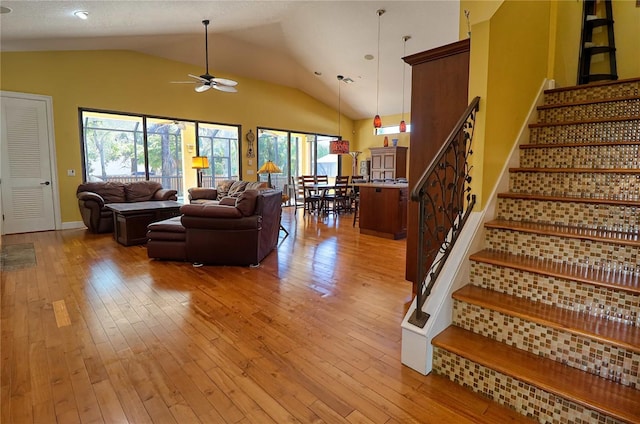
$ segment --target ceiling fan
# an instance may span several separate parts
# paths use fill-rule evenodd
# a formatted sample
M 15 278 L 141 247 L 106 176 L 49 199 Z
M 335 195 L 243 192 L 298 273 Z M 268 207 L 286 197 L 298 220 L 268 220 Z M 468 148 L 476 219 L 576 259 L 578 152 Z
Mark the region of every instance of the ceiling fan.
M 204 75 L 197 76 L 192 74 L 187 75 L 196 80 L 194 81 L 177 81 L 173 83 L 193 83 L 198 84 L 195 88 L 195 92 L 203 92 L 213 88 L 220 91 L 229 92 L 238 92 L 235 87 L 238 83 L 236 81 L 228 79 L 215 77 L 209 74 L 208 45 L 208 33 L 207 28 L 210 22 L 209 20 L 203 20 L 202 22 L 205 28 L 205 53 L 206 67 Z

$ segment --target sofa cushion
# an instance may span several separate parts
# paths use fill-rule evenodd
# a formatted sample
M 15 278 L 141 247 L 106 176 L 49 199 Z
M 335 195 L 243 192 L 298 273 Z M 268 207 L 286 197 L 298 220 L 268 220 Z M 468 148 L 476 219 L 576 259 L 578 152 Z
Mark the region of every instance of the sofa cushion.
M 217 200 L 219 200 L 223 197 L 227 197 L 230 188 L 235 181 L 236 180 L 221 180 L 217 185 L 216 190 L 217 188 Z
M 241 213 L 244 216 L 250 216 L 254 214 L 256 205 L 256 200 L 258 196 L 258 190 L 244 190 L 238 197 L 235 206 Z
M 134 182 L 126 183 L 124 187 L 126 197 L 126 201 L 131 202 L 136 202 L 149 201 L 153 197 L 154 193 L 162 188 L 162 186 L 160 183 L 152 181 L 138 181 Z
M 218 204 L 220 205 L 227 206 L 234 206 L 235 208 L 237 199 L 233 197 L 223 197 L 219 202 Z
M 238 197 L 245 189 L 248 183 L 245 181 L 235 181 L 231 186 L 229 189 L 227 196 L 236 197 Z
M 89 182 L 78 185 L 77 193 L 84 192 L 91 192 L 99 194 L 104 199 L 104 203 L 121 203 L 126 201 L 125 190 L 125 185 L 120 182 Z
M 185 216 L 192 216 L 210 218 L 242 218 L 243 216 L 239 209 L 234 206 L 227 206 L 216 204 L 187 204 L 180 207 L 180 212 Z

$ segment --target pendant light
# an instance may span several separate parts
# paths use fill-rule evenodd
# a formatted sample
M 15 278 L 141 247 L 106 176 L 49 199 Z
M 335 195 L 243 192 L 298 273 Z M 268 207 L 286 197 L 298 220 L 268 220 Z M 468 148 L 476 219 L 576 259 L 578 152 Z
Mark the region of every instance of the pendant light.
M 385 9 L 378 9 L 376 12 L 378 16 L 378 28 L 377 51 L 377 80 L 376 103 L 376 114 L 374 118 L 373 125 L 374 123 L 374 128 L 380 128 L 382 125 L 381 119 L 379 115 L 379 81 L 380 71 L 379 73 L 380 65 L 380 28 L 381 16 L 385 13 Z
M 399 131 L 402 133 L 406 132 L 407 129 L 405 120 L 404 119 L 405 94 L 405 85 L 406 65 L 403 60 L 403 71 L 402 94 L 402 113 L 401 120 L 399 126 Z M 403 42 L 403 59 L 406 55 L 406 42 L 412 37 L 408 35 L 402 36 Z
M 341 136 L 341 90 L 340 86 L 344 78 L 342 75 L 337 75 L 338 85 L 338 136 L 337 140 L 330 141 L 329 152 L 331 154 L 349 154 L 349 140 L 343 140 Z

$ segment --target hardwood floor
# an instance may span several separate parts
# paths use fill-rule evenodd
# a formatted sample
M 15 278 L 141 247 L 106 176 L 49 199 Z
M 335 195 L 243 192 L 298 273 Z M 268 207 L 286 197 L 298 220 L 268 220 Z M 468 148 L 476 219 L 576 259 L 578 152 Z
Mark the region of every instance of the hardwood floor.
M 202 266 L 196 269 L 187 263 L 148 260 L 145 246 L 123 247 L 107 235 L 88 234 L 84 229 L 3 236 L 1 244 L 34 243 L 37 266 L 2 272 L 1 351 L 1 423 L 279 423 L 290 422 L 313 423 L 415 423 L 520 422 L 526 419 L 435 375 L 426 377 L 400 364 L 401 321 L 411 297 L 411 284 L 404 280 L 405 242 L 361 235 L 352 226 L 352 215 L 322 218 L 294 216 L 292 207 L 284 209 L 283 224 L 291 234 L 280 241 L 279 247 L 256 268 Z

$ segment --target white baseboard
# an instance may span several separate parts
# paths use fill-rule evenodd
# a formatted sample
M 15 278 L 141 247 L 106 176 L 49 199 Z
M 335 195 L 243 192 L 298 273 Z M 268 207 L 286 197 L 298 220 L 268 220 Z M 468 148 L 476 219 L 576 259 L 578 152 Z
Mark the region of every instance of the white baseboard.
M 61 230 L 78 229 L 87 228 L 82 221 L 78 221 L 72 222 L 74 221 L 70 222 L 63 222 L 61 226 Z

